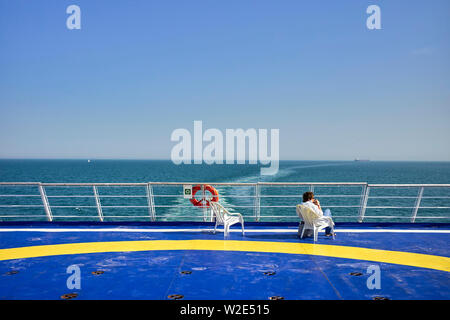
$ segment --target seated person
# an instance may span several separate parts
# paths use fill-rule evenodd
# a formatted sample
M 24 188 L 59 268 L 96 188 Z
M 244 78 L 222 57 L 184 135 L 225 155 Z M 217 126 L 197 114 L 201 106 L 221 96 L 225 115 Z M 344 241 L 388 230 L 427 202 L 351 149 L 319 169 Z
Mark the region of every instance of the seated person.
M 321 208 L 320 203 L 317 199 L 314 198 L 314 193 L 312 192 L 305 192 L 303 195 L 303 201 L 302 205 L 304 205 L 308 207 L 314 211 L 317 215 L 331 218 L 331 211 L 327 208 L 324 213 Z M 332 236 L 331 229 L 332 228 L 328 227 L 326 229 L 325 227 L 325 232 L 326 236 Z

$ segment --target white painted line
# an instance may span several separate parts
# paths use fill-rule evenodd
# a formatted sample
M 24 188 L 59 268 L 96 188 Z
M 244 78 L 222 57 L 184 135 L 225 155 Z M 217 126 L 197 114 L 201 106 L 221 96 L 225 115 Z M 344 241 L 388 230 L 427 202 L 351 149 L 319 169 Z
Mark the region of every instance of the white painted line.
M 0 227 L 0 232 L 52 232 L 56 233 L 61 232 L 135 232 L 137 233 L 142 232 L 153 233 L 176 232 L 211 232 L 215 230 L 213 229 L 173 229 L 124 229 L 118 229 L 120 228 L 112 229 L 108 228 L 88 229 L 62 228 L 39 228 L 17 229 L 1 229 Z M 265 229 L 261 230 L 255 229 L 245 229 L 245 232 L 260 232 L 271 233 L 275 232 L 280 233 L 284 233 L 297 232 L 297 228 L 295 229 Z M 230 232 L 241 232 L 241 228 L 240 230 L 230 230 Z M 217 231 L 222 231 L 223 229 L 218 228 Z
M 153 233 L 176 232 L 212 232 L 214 229 L 197 229 L 193 228 L 189 229 L 149 229 L 117 228 L 93 228 L 89 229 L 85 228 L 0 228 L 0 232 L 46 232 L 51 233 L 74 232 L 118 232 Z M 415 229 L 335 229 L 336 233 L 340 232 L 345 233 L 426 233 L 449 234 L 450 230 L 437 230 Z M 245 232 L 256 233 L 297 233 L 297 228 L 287 228 L 283 229 L 245 229 Z M 241 232 L 241 229 L 229 230 L 232 232 Z M 220 233 L 222 229 L 217 229 Z
M 443 233 L 445 234 L 450 233 L 450 230 L 441 230 L 411 229 L 410 230 L 406 229 L 335 229 L 335 232 L 356 233 Z

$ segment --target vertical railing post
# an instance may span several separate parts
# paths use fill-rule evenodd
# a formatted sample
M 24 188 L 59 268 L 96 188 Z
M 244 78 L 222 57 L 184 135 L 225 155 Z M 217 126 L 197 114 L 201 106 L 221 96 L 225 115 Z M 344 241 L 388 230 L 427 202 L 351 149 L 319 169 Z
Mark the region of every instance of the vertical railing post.
M 102 211 L 100 198 L 98 192 L 97 188 L 94 184 L 93 189 L 94 195 L 95 197 L 96 205 L 100 221 L 103 222 L 103 215 Z
M 156 221 L 156 217 L 154 200 L 153 191 L 152 185 L 149 183 L 147 183 L 146 190 L 147 195 L 147 199 L 149 214 L 151 221 Z
M 362 187 L 360 199 L 360 202 L 358 212 L 358 216 L 359 220 L 361 218 L 361 214 L 363 209 L 365 197 L 367 186 L 367 184 L 363 185 Z
M 205 186 L 206 185 L 202 184 L 202 202 L 203 220 L 205 222 L 207 222 L 207 210 L 206 199 Z
M 254 187 L 254 192 L 255 196 L 254 201 L 254 209 L 255 221 L 258 222 L 260 221 L 260 188 L 259 183 L 256 183 Z
M 366 207 L 367 209 L 367 204 L 369 196 L 370 191 L 370 187 L 367 185 L 365 189 L 364 198 L 362 205 L 360 208 L 359 216 L 358 221 L 358 222 L 362 223 L 364 219 L 365 215 Z
M 211 204 L 207 209 L 207 214 L 209 217 L 209 222 L 214 222 L 215 216 L 213 213 L 213 210 Z
M 314 193 L 314 185 L 311 184 L 309 187 L 309 191 Z
M 411 222 L 414 223 L 419 209 L 423 194 L 424 190 L 424 187 L 420 187 L 419 190 L 412 213 Z
M 53 219 L 53 218 L 50 205 L 44 188 L 40 182 L 39 184 L 39 190 L 44 207 L 44 208 L 47 218 L 48 221 L 52 221 Z

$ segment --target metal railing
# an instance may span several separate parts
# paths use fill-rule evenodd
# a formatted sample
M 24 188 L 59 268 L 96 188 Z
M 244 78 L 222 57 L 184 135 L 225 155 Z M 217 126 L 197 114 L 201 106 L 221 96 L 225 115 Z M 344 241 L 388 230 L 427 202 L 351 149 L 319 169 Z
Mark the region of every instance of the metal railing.
M 75 219 L 104 221 L 105 220 L 131 219 L 155 221 L 182 220 L 195 220 L 212 221 L 212 216 L 208 206 L 194 207 L 182 192 L 184 185 L 201 185 L 201 190 L 195 198 L 205 200 L 211 199 L 205 189 L 205 185 L 210 185 L 219 190 L 221 202 L 231 210 L 243 211 L 245 219 L 277 221 L 298 220 L 295 209 L 296 204 L 301 202 L 302 193 L 306 191 L 315 191 L 315 197 L 320 199 L 323 208 L 331 208 L 335 221 L 407 221 L 412 223 L 425 220 L 443 222 L 450 222 L 450 184 L 399 184 L 333 183 L 317 182 L 313 183 L 289 182 L 231 183 L 163 182 L 133 183 L 52 183 L 30 182 L 0 182 L 0 221 L 44 219 L 50 221 Z M 110 214 L 110 210 L 119 210 L 119 214 Z M 141 190 L 140 194 L 133 193 L 136 188 Z M 24 200 L 35 199 L 30 203 Z M 62 215 L 55 212 L 63 210 Z M 26 212 L 32 210 L 32 215 Z M 401 192 L 407 190 L 406 195 Z M 384 212 L 395 214 L 382 214 Z

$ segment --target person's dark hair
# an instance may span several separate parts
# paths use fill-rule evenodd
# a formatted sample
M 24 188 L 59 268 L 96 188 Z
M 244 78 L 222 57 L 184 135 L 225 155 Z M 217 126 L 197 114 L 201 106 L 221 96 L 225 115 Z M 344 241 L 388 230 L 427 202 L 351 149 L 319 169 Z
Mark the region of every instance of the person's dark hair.
M 303 195 L 303 202 L 306 202 L 312 200 L 314 197 L 314 193 L 312 192 L 305 192 Z

